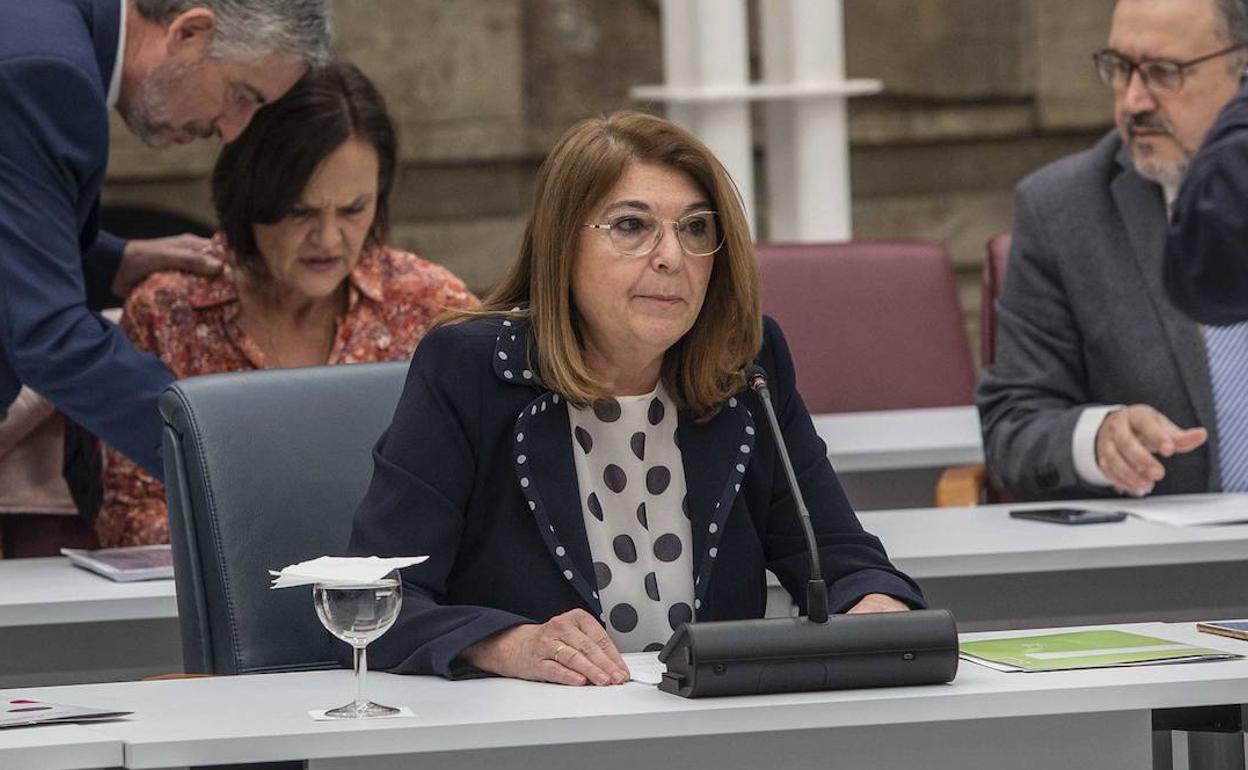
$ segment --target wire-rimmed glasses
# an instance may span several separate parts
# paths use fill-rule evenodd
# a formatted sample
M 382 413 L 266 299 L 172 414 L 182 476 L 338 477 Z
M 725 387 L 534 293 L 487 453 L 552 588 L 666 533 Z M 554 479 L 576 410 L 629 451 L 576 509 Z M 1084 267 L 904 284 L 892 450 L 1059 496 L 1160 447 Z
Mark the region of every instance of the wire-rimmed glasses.
M 618 214 L 605 223 L 588 223 L 585 227 L 599 231 L 605 235 L 619 255 L 625 257 L 640 257 L 650 254 L 658 245 L 667 224 L 672 226 L 681 249 L 686 255 L 698 257 L 712 255 L 723 245 L 725 235 L 719 221 L 719 214 L 714 211 L 698 211 L 686 215 L 677 220 L 662 220 L 651 214 L 643 212 L 633 212 Z
M 1138 71 L 1144 85 L 1155 93 L 1173 94 L 1181 90 L 1187 70 L 1203 62 L 1220 57 L 1243 48 L 1243 44 L 1235 44 L 1202 56 L 1184 61 L 1177 61 L 1169 59 L 1144 59 L 1136 61 L 1112 49 L 1104 49 L 1094 53 L 1092 57 L 1098 73 L 1103 82 L 1115 89 L 1125 89 L 1129 83 L 1132 73 Z

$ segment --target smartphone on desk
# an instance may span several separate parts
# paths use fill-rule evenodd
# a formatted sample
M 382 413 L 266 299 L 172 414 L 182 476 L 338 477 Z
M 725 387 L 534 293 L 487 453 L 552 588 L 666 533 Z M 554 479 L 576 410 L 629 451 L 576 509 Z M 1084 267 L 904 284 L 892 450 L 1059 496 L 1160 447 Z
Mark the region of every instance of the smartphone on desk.
M 1023 509 L 1010 511 L 1010 516 L 1014 518 L 1035 520 L 1059 524 L 1074 525 L 1117 522 L 1123 521 L 1127 516 L 1126 512 L 1118 511 L 1106 511 L 1069 508 L 1045 508 L 1043 509 Z

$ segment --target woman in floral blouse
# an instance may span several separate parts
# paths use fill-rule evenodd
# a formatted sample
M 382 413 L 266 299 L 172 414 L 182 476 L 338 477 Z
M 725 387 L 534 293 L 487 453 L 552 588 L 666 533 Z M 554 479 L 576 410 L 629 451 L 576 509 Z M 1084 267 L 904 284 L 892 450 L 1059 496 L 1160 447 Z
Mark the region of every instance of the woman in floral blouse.
M 286 97 L 259 112 L 241 138 L 223 148 L 212 177 L 213 198 L 221 229 L 215 241 L 229 267 L 220 276 L 208 277 L 172 272 L 154 274 L 128 297 L 121 325 L 139 348 L 157 355 L 180 378 L 229 371 L 410 359 L 420 339 L 443 310 L 477 306 L 477 299 L 447 269 L 384 245 L 397 155 L 394 130 L 381 97 L 364 75 L 352 65 L 342 63 L 308 74 Z M 107 453 L 104 503 L 95 526 L 104 547 L 168 542 L 164 486 L 111 447 Z

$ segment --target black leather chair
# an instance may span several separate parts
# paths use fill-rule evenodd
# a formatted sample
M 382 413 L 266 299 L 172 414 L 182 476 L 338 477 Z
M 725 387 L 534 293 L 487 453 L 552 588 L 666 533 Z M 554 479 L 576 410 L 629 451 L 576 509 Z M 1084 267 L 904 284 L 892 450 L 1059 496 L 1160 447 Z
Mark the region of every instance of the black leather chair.
M 271 589 L 268 571 L 317 556 L 343 554 L 348 542 L 353 512 L 372 476 L 372 447 L 390 421 L 405 378 L 407 363 L 384 363 L 213 375 L 176 382 L 161 395 L 160 412 L 164 422 L 164 462 L 184 662 L 187 673 L 227 675 L 337 667 L 329 635 L 318 622 L 308 588 Z

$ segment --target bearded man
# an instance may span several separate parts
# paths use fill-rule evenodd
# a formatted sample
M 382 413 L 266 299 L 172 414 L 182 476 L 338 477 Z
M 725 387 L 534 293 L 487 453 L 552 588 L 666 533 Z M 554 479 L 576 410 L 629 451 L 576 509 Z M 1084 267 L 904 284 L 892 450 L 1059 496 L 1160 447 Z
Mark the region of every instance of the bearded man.
M 1092 57 L 1100 75 L 1113 93 L 1115 128 L 1091 149 L 1056 162 L 1027 177 L 1017 188 L 1012 242 L 1004 291 L 1000 299 L 996 362 L 984 372 L 977 394 L 990 477 L 998 488 L 1019 499 L 1034 499 L 1248 490 L 1248 434 L 1235 426 L 1245 420 L 1234 394 L 1248 386 L 1228 350 L 1235 345 L 1218 330 L 1201 327 L 1180 314 L 1167 297 L 1161 280 L 1168 211 L 1191 159 L 1222 107 L 1235 95 L 1245 63 L 1248 23 L 1244 0 L 1117 0 L 1107 46 Z
M 174 378 L 156 358 L 136 351 L 123 333 L 93 312 L 113 294 L 123 295 L 151 271 L 178 267 L 202 270 L 220 269 L 198 252 L 207 244 L 180 239 L 127 243 L 98 230 L 99 198 L 108 158 L 108 112 L 116 107 L 131 130 L 153 147 L 216 136 L 227 142 L 239 135 L 257 109 L 283 95 L 310 66 L 329 60 L 330 42 L 327 0 L 0 0 L 0 255 L 0 420 L 24 384 L 50 400 L 59 410 L 160 477 L 158 395 Z

